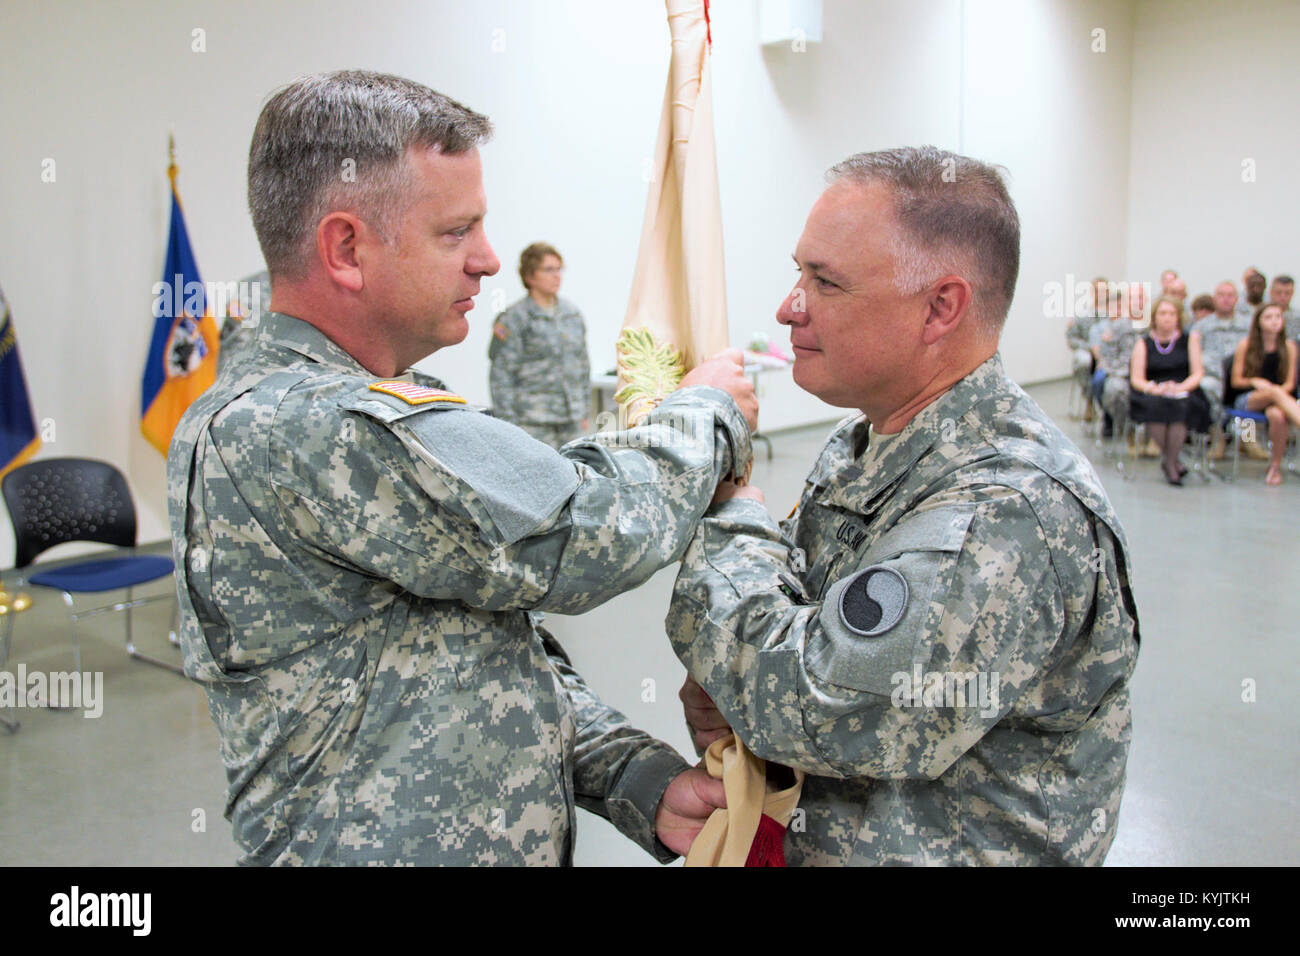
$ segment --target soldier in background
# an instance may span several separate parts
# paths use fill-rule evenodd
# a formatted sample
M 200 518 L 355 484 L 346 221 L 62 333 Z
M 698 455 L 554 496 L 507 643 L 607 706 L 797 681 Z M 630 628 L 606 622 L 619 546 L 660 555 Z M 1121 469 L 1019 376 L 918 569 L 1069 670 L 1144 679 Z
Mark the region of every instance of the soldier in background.
M 1103 410 L 1103 437 L 1108 437 L 1117 432 L 1122 432 L 1128 417 L 1130 360 L 1138 335 L 1134 321 L 1121 305 L 1112 318 L 1099 323 L 1093 328 L 1094 340 L 1093 350 L 1097 360 L 1097 367 L 1093 382 L 1094 397 Z
M 996 348 L 1017 279 L 1019 220 L 997 170 L 971 159 L 925 147 L 855 155 L 831 170 L 831 185 L 813 207 L 795 253 L 801 277 L 777 315 L 791 330 L 795 383 L 828 403 L 862 410 L 832 432 L 789 519 L 777 525 L 755 487 L 724 484 L 682 562 L 667 623 L 670 638 L 691 679 L 681 693 L 698 743 L 729 725 L 756 756 L 805 772 L 799 825 L 786 830 L 783 850 L 790 865 L 965 864 L 1101 864 L 1115 834 L 1131 733 L 1129 683 L 1138 652 L 1138 630 L 1125 537 L 1092 466 L 1026 394 L 1007 378 Z
M 480 281 L 500 268 L 482 226 L 486 208 L 477 145 L 491 135 L 488 119 L 417 83 L 380 73 L 349 71 L 301 78 L 273 95 L 258 118 L 249 157 L 249 206 L 276 295 L 246 351 L 189 409 L 176 430 L 168 465 L 169 506 L 186 674 L 205 686 L 229 781 L 227 812 L 246 864 L 559 864 L 571 861 L 576 805 L 600 814 L 662 862 L 684 851 L 723 796 L 722 786 L 599 700 L 536 623 L 535 610 L 578 614 L 640 583 L 679 557 L 723 475 L 747 468 L 757 404 L 737 352 L 698 366 L 639 429 L 573 444 L 564 457 L 409 368 L 428 353 L 463 342 Z M 356 163 L 356 177 L 339 177 L 345 162 Z
M 1266 277 L 1260 271 L 1253 267 L 1248 267 L 1243 274 L 1243 288 L 1241 300 L 1236 307 L 1236 313 L 1246 327 L 1248 328 L 1256 309 L 1263 303 L 1267 282 Z
M 1196 322 L 1190 330 L 1200 335 L 1204 375 L 1199 386 L 1210 402 L 1210 416 L 1214 433 L 1210 457 L 1217 460 L 1224 458 L 1226 441 L 1221 425 L 1224 391 L 1223 370 L 1226 359 L 1233 355 L 1237 346 L 1249 333 L 1250 319 L 1242 315 L 1238 307 L 1236 287 L 1225 279 L 1216 286 L 1213 295 L 1214 313 Z M 1242 449 L 1248 449 L 1248 444 L 1243 442 Z
M 220 353 L 218 357 L 219 370 L 227 364 L 234 362 L 237 355 L 243 354 L 252 340 L 254 332 L 264 313 L 268 310 L 271 299 L 270 273 L 264 270 L 242 278 L 238 284 L 239 303 L 230 312 L 226 317 L 220 332 Z
M 1090 310 L 1079 310 L 1069 321 L 1066 332 L 1067 344 L 1071 351 L 1073 376 L 1077 385 L 1086 396 L 1090 391 L 1090 385 L 1096 362 L 1090 347 L 1092 329 L 1096 324 L 1105 320 L 1109 313 L 1109 299 L 1107 281 L 1104 277 L 1095 277 L 1091 285 L 1092 305 Z M 1093 402 L 1086 402 L 1084 421 L 1093 421 Z
M 1269 302 L 1281 305 L 1285 326 L 1285 338 L 1293 339 L 1300 335 L 1300 314 L 1290 307 L 1294 291 L 1294 279 L 1288 275 L 1277 275 L 1273 280 L 1269 289 Z
M 561 255 L 550 245 L 539 241 L 522 250 L 518 274 L 529 293 L 497 316 L 489 348 L 491 393 L 494 414 L 519 426 L 537 439 L 557 448 L 588 431 L 591 391 L 590 362 L 587 349 L 585 323 L 578 308 L 558 295 L 564 267 Z

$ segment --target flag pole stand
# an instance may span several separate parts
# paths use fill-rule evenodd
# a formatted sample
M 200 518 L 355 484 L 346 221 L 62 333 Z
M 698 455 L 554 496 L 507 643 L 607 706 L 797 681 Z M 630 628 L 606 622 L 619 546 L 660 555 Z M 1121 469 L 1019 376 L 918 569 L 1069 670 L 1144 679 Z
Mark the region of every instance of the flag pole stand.
M 12 595 L 0 586 L 0 616 L 4 616 L 10 613 L 20 613 L 27 610 L 33 605 L 33 601 L 28 593 L 20 591 Z

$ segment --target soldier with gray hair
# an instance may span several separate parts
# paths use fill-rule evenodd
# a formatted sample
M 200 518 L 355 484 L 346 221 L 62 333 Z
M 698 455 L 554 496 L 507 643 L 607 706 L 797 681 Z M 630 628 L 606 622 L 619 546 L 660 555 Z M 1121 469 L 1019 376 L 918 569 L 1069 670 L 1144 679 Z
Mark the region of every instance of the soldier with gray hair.
M 757 405 L 737 353 L 701 364 L 639 429 L 572 444 L 563 456 L 409 368 L 422 357 L 463 341 L 481 279 L 500 267 L 483 229 L 486 206 L 477 146 L 491 133 L 488 119 L 419 84 L 389 75 L 354 71 L 305 77 L 272 95 L 258 119 L 249 156 L 249 207 L 272 280 L 273 300 L 246 349 L 188 411 L 176 431 L 168 462 L 169 507 L 180 604 L 185 671 L 206 689 L 229 781 L 227 811 L 246 864 L 562 864 L 571 861 L 576 804 L 597 812 L 662 861 L 682 852 L 724 795 L 719 785 L 599 700 L 536 621 L 540 610 L 579 613 L 634 586 L 679 557 L 722 476 L 746 469 Z
M 1202 345 L 1202 361 L 1204 372 L 1200 385 L 1210 404 L 1210 417 L 1215 433 L 1214 443 L 1210 453 L 1212 458 L 1223 458 L 1226 440 L 1219 421 L 1222 417 L 1224 390 L 1223 370 L 1226 360 L 1233 355 L 1237 346 L 1249 333 L 1250 317 L 1243 318 L 1237 310 L 1237 291 L 1232 281 L 1224 280 L 1216 286 L 1213 295 L 1214 313 L 1197 321 L 1191 330 L 1199 335 Z
M 797 384 L 831 404 L 860 410 L 831 433 L 789 518 L 777 524 L 756 488 L 723 484 L 683 560 L 666 625 L 674 648 L 690 673 L 682 697 L 699 745 L 731 729 L 756 756 L 806 773 L 800 806 L 783 838 L 786 860 L 795 865 L 956 864 L 1100 864 L 1115 835 L 1131 730 L 1128 685 L 1139 645 L 1125 536 L 1090 463 L 1004 371 L 997 340 L 1015 288 L 1019 257 L 1019 220 L 997 168 L 927 146 L 857 155 L 830 170 L 830 185 L 814 205 L 794 254 L 800 278 L 776 315 L 791 331 Z

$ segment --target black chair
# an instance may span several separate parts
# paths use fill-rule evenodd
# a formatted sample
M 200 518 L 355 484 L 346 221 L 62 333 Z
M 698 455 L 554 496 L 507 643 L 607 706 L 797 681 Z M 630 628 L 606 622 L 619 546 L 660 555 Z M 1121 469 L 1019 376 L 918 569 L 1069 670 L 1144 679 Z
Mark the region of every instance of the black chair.
M 137 526 L 132 498 L 124 476 L 107 462 L 75 458 L 52 458 L 29 463 L 4 475 L 0 488 L 14 528 L 16 570 L 27 569 L 40 554 L 60 544 L 77 541 L 103 543 L 123 549 L 135 549 Z M 126 651 L 132 657 L 182 674 L 180 666 L 139 653 L 133 642 L 131 610 L 142 605 L 175 598 L 175 593 L 133 600 L 132 587 L 172 575 L 174 564 L 168 556 L 116 555 L 64 565 L 27 576 L 27 583 L 60 591 L 73 621 L 111 611 L 126 611 Z M 74 611 L 73 594 L 126 590 L 126 600 L 79 612 Z M 16 616 L 11 612 L 6 618 L 1 667 L 6 659 Z M 81 671 L 80 653 L 74 628 L 72 638 L 76 671 Z M 176 626 L 172 627 L 168 642 L 179 646 Z

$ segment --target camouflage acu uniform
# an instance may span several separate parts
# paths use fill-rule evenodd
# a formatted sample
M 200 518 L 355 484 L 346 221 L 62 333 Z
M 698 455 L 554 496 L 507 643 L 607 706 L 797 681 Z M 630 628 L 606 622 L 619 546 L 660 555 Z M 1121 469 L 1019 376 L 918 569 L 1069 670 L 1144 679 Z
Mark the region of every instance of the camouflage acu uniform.
M 1249 333 L 1250 318 L 1244 321 L 1236 312 L 1231 319 L 1222 319 L 1217 313 L 1199 320 L 1191 329 L 1200 336 L 1204 374 L 1199 387 L 1211 402 L 1211 421 L 1218 421 L 1221 416 L 1224 387 L 1222 372 L 1224 361 L 1234 354 L 1237 346 Z
M 1098 368 L 1107 372 L 1102 390 L 1101 401 L 1103 409 L 1112 417 L 1117 434 L 1127 419 L 1129 406 L 1131 359 L 1135 343 L 1140 337 L 1131 318 L 1113 319 L 1101 324 L 1098 345 L 1099 359 Z
M 262 315 L 268 311 L 271 298 L 271 286 L 269 272 L 265 271 L 241 278 L 239 285 L 240 297 L 238 305 L 242 318 L 234 319 L 227 317 L 221 328 L 221 349 L 218 359 L 219 368 L 232 363 L 247 350 Z
M 408 400 L 369 388 L 377 380 L 313 326 L 273 312 L 262 318 L 246 359 L 227 369 L 187 412 L 173 439 L 168 468 L 171 528 L 182 612 L 185 671 L 206 688 L 230 784 L 226 812 L 247 863 L 322 864 L 401 863 L 555 865 L 570 861 L 576 803 L 603 815 L 662 861 L 673 856 L 655 839 L 653 816 L 668 781 L 688 766 L 676 752 L 634 728 L 597 698 L 537 632 L 533 609 L 578 614 L 633 586 L 681 555 L 722 474 L 748 463 L 751 448 L 745 420 L 725 392 L 697 387 L 675 393 L 642 428 L 574 445 L 564 458 L 506 423 L 422 389 Z
M 833 433 L 811 473 L 796 511 L 780 526 L 753 500 L 733 499 L 710 512 L 683 559 L 667 623 L 675 651 L 744 742 L 759 756 L 809 773 L 784 846 L 790 865 L 953 864 L 1099 864 L 1114 838 L 1131 731 L 1128 684 L 1139 645 L 1125 539 L 1092 467 L 1022 390 L 1008 380 L 995 356 L 922 411 L 897 436 L 871 436 L 865 418 L 848 419 Z M 987 700 L 976 700 L 978 683 L 947 697 L 930 689 L 961 674 L 986 675 Z M 868 602 L 862 588 L 879 578 Z
M 1090 333 L 1093 326 L 1098 320 L 1093 314 L 1079 314 L 1070 319 L 1066 332 L 1067 343 L 1072 355 L 1072 369 L 1075 380 L 1085 391 L 1089 386 L 1092 369 L 1092 356 L 1090 348 Z
M 557 447 L 582 434 L 581 422 L 589 416 L 591 388 L 585 324 L 577 307 L 560 297 L 551 316 L 528 295 L 501 313 L 495 321 L 489 351 L 491 363 L 490 384 L 494 414 L 525 429 L 537 439 Z

